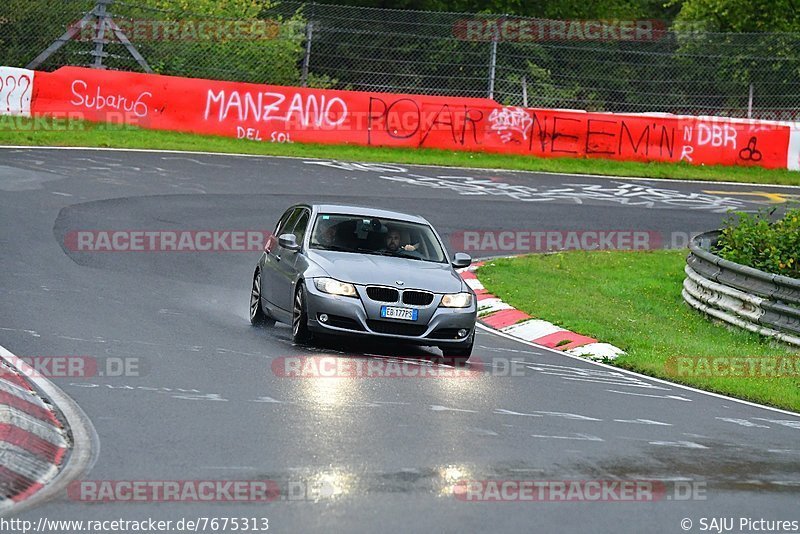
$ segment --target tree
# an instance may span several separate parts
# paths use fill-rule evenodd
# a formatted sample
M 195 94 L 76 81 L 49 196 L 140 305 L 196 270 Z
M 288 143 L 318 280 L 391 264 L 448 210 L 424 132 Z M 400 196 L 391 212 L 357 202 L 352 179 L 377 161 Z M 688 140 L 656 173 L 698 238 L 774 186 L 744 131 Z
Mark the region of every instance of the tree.
M 795 0 L 749 0 L 745 2 L 741 0 L 683 0 L 681 8 L 675 23 L 694 29 L 719 32 L 800 32 L 800 11 Z M 675 5 L 679 2 L 675 1 L 670 4 Z

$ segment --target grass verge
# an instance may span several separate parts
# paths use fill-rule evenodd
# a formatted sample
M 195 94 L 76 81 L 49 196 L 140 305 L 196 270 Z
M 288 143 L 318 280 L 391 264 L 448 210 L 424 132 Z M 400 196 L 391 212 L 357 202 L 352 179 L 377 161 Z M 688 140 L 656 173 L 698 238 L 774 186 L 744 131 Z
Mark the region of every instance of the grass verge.
M 555 323 L 568 329 L 616 345 L 628 353 L 613 361 L 613 365 L 645 374 L 752 401 L 800 412 L 800 373 L 787 377 L 726 377 L 686 376 L 693 373 L 677 373 L 666 364 L 669 357 L 747 357 L 784 356 L 800 352 L 753 333 L 714 323 L 685 305 L 681 297 L 685 251 L 664 250 L 643 252 L 575 251 L 545 255 L 531 255 L 517 258 L 492 260 L 478 271 L 481 282 L 489 291 L 520 310 Z
M 781 169 L 771 170 L 754 167 L 696 166 L 687 164 L 622 162 L 600 159 L 554 158 L 410 148 L 365 147 L 352 145 L 284 144 L 154 130 L 146 130 L 133 127 L 74 121 L 57 126 L 57 122 L 49 121 L 50 129 L 38 128 L 31 119 L 15 118 L 0 122 L 0 145 L 76 146 L 183 150 L 332 159 L 367 162 L 438 165 L 450 166 L 600 175 L 702 180 L 765 184 L 800 185 L 800 173 Z

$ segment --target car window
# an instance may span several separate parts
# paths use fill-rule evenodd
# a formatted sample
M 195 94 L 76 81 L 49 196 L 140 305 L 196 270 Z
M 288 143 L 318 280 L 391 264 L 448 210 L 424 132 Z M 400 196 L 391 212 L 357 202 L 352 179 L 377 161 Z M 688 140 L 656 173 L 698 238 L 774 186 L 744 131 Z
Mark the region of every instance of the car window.
M 439 240 L 428 225 L 414 222 L 346 214 L 320 214 L 315 221 L 309 248 L 355 253 L 394 256 L 443 263 L 447 261 Z M 390 243 L 388 238 L 391 232 L 398 237 Z
M 277 245 L 278 241 L 278 237 L 281 233 L 285 233 L 285 229 L 287 225 L 288 220 L 292 214 L 296 211 L 296 208 L 288 208 L 284 213 L 279 220 L 273 233 L 268 239 L 265 248 L 266 252 L 271 252 Z
M 291 215 L 287 220 L 283 227 L 279 231 L 278 236 L 287 233 L 291 233 L 297 221 L 302 214 L 304 210 L 301 208 L 296 208 Z
M 274 232 L 276 236 L 280 234 L 285 227 L 287 221 L 291 215 L 295 210 L 290 208 L 281 216 Z
M 301 214 L 296 223 L 292 231 L 296 238 L 297 243 L 301 245 L 307 228 L 310 216 L 309 211 L 304 209 Z

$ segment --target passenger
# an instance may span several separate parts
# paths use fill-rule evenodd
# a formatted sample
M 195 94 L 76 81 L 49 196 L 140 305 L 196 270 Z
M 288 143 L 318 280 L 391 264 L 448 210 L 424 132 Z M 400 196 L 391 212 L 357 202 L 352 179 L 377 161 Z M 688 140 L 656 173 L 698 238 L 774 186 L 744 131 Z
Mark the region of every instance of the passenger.
M 320 225 L 316 233 L 316 240 L 317 244 L 327 247 L 337 246 L 337 226 L 331 222 L 320 223 Z

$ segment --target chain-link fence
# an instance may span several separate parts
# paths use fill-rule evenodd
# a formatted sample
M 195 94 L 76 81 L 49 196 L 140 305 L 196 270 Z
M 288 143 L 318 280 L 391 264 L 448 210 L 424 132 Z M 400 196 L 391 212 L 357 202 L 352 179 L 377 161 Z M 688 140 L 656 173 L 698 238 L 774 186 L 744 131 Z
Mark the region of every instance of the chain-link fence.
M 178 0 L 140 0 L 126 1 L 96 0 L 8 0 L 0 9 L 0 63 L 12 66 L 28 66 L 70 28 L 77 28 L 74 35 L 36 68 L 50 70 L 63 65 L 92 65 L 125 70 L 147 69 L 166 74 L 264 83 L 372 91 L 421 93 L 436 95 L 490 97 L 503 104 L 620 112 L 657 112 L 800 120 L 800 34 L 737 34 L 670 30 L 658 21 L 555 21 L 496 15 L 411 11 L 339 6 L 285 1 L 259 6 L 245 0 L 224 2 L 225 13 L 211 0 L 198 0 L 186 11 Z M 144 61 L 136 61 L 121 34 L 125 35 Z M 107 15 L 117 26 L 96 24 Z

